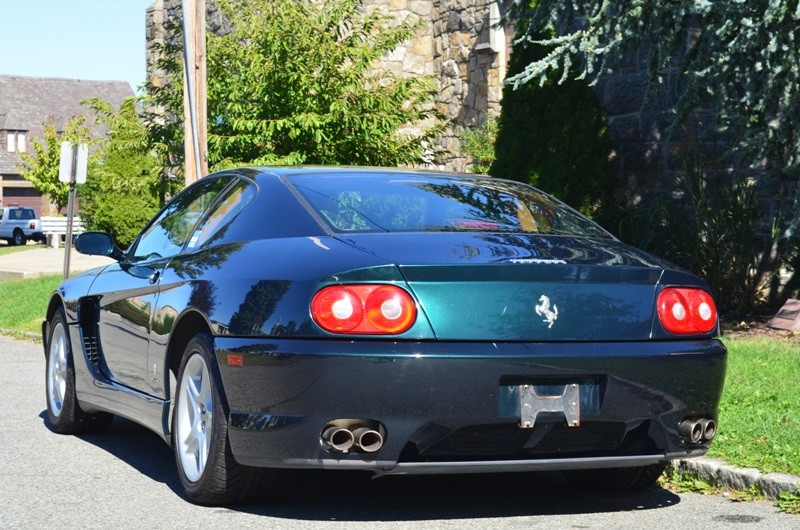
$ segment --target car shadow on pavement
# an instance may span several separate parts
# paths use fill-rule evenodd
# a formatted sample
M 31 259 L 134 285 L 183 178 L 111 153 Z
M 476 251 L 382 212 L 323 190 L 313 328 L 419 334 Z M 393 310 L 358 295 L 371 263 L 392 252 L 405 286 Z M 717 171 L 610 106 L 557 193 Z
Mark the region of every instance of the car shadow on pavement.
M 374 479 L 367 473 L 324 471 L 308 471 L 287 473 L 278 491 L 261 505 L 237 507 L 239 511 L 289 519 L 302 519 L 310 521 L 405 521 L 463 519 L 479 519 L 541 515 L 561 515 L 655 509 L 679 504 L 681 497 L 661 488 L 650 488 L 644 492 L 621 494 L 604 493 L 590 494 L 570 488 L 557 472 L 429 476 L 393 476 Z
M 132 421 L 116 416 L 109 430 L 101 434 L 80 434 L 78 438 L 107 452 L 156 482 L 163 483 L 179 496 L 183 496 L 183 491 L 177 473 L 174 455 L 169 446 L 157 435 L 146 428 Z M 52 429 L 47 418 L 47 412 L 43 411 L 40 415 L 48 429 Z
M 293 520 L 318 521 L 408 521 L 462 519 L 479 519 L 539 515 L 569 515 L 656 509 L 677 505 L 680 501 L 680 496 L 656 486 L 638 493 L 586 493 L 569 487 L 558 472 L 422 476 L 389 476 L 374 480 L 369 473 L 346 471 L 305 471 L 293 470 L 281 472 L 278 489 L 249 505 L 233 506 L 228 509 L 246 513 Z M 151 479 L 167 486 L 179 497 L 184 498 L 172 451 L 157 435 L 131 421 L 117 417 L 106 434 L 79 436 L 85 441 L 113 455 Z M 45 411 L 40 415 L 47 423 Z

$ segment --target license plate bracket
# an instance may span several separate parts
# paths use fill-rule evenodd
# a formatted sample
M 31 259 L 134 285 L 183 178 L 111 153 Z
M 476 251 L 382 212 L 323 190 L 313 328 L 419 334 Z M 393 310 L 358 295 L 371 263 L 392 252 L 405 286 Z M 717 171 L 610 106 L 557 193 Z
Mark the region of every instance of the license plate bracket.
M 548 392 L 537 392 L 537 385 L 523 384 L 518 386 L 520 410 L 520 419 L 519 424 L 520 428 L 529 429 L 533 428 L 540 412 L 546 412 L 563 413 L 568 427 L 580 427 L 580 385 L 576 383 L 568 383 L 563 386 L 563 393 L 552 392 L 552 385 L 548 385 Z

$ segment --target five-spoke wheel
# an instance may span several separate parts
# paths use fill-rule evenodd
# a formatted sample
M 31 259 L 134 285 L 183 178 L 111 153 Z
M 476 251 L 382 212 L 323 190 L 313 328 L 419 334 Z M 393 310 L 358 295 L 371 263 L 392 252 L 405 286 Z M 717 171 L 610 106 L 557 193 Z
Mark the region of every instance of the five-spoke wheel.
M 46 353 L 47 357 L 46 374 L 46 393 L 47 411 L 49 423 L 56 432 L 64 434 L 91 433 L 101 432 L 107 429 L 113 420 L 113 415 L 105 412 L 86 413 L 81 407 L 77 398 L 75 378 L 74 361 L 68 335 L 66 319 L 62 310 L 54 312 L 50 320 L 50 330 Z
M 67 377 L 68 357 L 66 340 L 64 328 L 60 318 L 52 330 L 49 346 L 49 350 L 47 366 L 47 378 L 46 385 L 47 391 L 48 409 L 55 418 L 59 417 L 62 411 L 67 388 Z
M 213 338 L 207 333 L 198 333 L 189 342 L 184 351 L 177 377 L 177 389 L 173 414 L 173 442 L 180 479 L 188 498 L 195 503 L 209 505 L 224 505 L 249 501 L 261 493 L 275 486 L 275 472 L 244 466 L 237 463 L 232 453 L 228 437 L 228 422 L 226 412 L 223 408 L 221 384 L 213 350 Z
M 176 449 L 179 462 L 188 480 L 196 483 L 204 472 L 208 459 L 214 427 L 214 405 L 211 387 L 213 383 L 210 377 L 208 367 L 201 353 L 195 351 L 186 362 L 180 382 L 178 405 L 176 409 L 175 431 Z

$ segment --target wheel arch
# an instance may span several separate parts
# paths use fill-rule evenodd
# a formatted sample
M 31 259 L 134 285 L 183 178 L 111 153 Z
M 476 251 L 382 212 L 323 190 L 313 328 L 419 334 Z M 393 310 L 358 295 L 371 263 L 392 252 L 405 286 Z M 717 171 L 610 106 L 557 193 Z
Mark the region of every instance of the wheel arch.
M 42 324 L 42 342 L 45 355 L 47 354 L 47 349 L 49 345 L 50 322 L 57 311 L 60 309 L 66 314 L 65 304 L 59 292 L 55 292 L 51 297 L 45 314 L 45 319 Z
M 205 332 L 213 336 L 210 325 L 206 317 L 198 311 L 190 310 L 181 315 L 175 324 L 172 330 L 167 350 L 167 368 L 173 375 L 177 376 L 184 351 L 190 340 L 199 333 Z M 169 389 L 171 395 L 173 389 Z
M 64 309 L 65 303 L 59 292 L 55 292 L 51 297 L 46 311 L 46 319 L 50 320 L 58 309 Z
M 171 432 L 172 428 L 178 374 L 185 349 L 194 336 L 200 333 L 208 333 L 212 338 L 212 348 L 213 346 L 213 335 L 210 324 L 204 315 L 195 310 L 189 310 L 180 315 L 173 327 L 167 347 L 165 373 L 168 377 L 167 394 L 169 401 L 169 413 L 168 424 Z M 215 377 L 219 378 L 219 369 L 215 362 L 209 368 L 215 372 Z M 167 441 L 172 447 L 174 443 L 170 434 Z M 226 402 L 222 391 L 223 402 Z

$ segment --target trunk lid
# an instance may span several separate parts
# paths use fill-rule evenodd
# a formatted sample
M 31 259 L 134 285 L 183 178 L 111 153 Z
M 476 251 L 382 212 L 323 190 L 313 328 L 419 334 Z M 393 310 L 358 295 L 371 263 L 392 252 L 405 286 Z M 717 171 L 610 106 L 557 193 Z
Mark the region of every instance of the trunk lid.
M 653 257 L 614 240 L 561 236 L 491 233 L 417 233 L 413 234 L 363 234 L 340 237 L 345 242 L 397 265 L 428 319 L 437 338 L 441 340 L 512 341 L 610 341 L 643 340 L 650 338 L 655 306 L 655 288 L 666 264 Z

